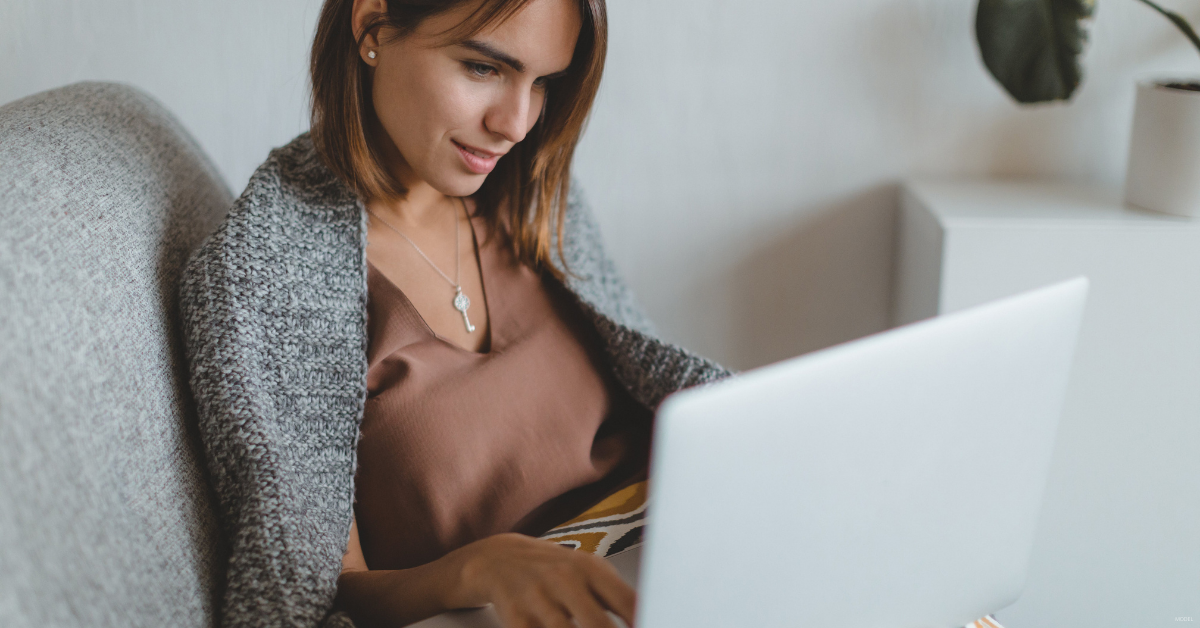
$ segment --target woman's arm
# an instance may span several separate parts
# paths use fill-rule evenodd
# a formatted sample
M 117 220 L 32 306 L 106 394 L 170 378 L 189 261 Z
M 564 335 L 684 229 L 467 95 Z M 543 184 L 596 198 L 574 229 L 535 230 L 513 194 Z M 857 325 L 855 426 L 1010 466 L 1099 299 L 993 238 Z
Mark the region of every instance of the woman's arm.
M 500 534 L 471 543 L 425 565 L 405 570 L 368 570 L 359 542 L 354 521 L 338 582 L 337 606 L 351 615 L 357 625 L 364 627 L 406 625 L 452 609 L 471 608 L 493 604 L 506 628 L 547 627 L 572 627 L 572 618 L 582 628 L 616 628 L 605 611 L 610 610 L 632 626 L 636 593 L 605 560 L 592 554 L 571 550 L 545 541 L 518 534 Z
M 405 625 L 436 615 L 451 608 L 441 594 L 452 586 L 451 569 L 438 561 L 410 569 L 389 571 L 383 570 L 369 571 L 360 544 L 355 520 L 353 520 L 347 549 L 339 578 L 335 606 L 349 613 L 357 625 L 364 628 L 386 625 Z

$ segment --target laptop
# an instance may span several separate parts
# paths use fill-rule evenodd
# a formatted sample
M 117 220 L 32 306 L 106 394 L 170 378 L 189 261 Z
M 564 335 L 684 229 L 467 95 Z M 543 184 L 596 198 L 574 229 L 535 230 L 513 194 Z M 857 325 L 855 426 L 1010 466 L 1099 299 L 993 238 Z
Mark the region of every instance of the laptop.
M 644 545 L 608 558 L 639 591 L 636 628 L 704 627 L 945 628 L 964 626 L 1015 601 L 1023 586 L 1088 288 L 1085 277 L 902 327 L 743 373 L 717 383 L 672 394 L 657 410 Z M 418 626 L 499 626 L 493 611 L 445 614 Z

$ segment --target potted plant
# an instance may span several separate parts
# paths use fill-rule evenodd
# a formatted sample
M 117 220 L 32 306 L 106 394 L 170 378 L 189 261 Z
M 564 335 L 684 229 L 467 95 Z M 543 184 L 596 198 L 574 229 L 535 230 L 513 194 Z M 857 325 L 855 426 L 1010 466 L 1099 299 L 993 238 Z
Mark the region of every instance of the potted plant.
M 976 15 L 976 38 L 986 67 L 1015 100 L 1025 104 L 1069 99 L 1083 78 L 1079 58 L 1088 37 L 1083 22 L 1094 14 L 1095 0 L 979 0 Z M 1200 216 L 1200 80 L 1190 79 L 1145 81 L 1138 84 L 1125 191 L 1126 202 L 1144 208 L 1187 216 Z M 1185 18 L 1149 0 L 1138 0 L 1169 19 L 1200 52 L 1200 38 Z

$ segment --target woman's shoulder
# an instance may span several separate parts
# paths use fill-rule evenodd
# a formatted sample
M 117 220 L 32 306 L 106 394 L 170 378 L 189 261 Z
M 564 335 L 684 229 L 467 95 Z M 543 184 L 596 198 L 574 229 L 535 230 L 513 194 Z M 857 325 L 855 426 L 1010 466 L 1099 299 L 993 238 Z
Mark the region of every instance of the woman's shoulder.
M 361 205 L 352 191 L 327 168 L 316 153 L 308 133 L 303 133 L 284 146 L 272 150 L 267 158 L 255 171 L 245 188 L 216 229 L 195 252 L 184 271 L 184 289 L 202 279 L 207 284 L 225 284 L 237 279 L 252 280 L 257 284 L 272 284 L 276 276 L 303 268 L 345 269 L 352 272 L 365 246 L 365 226 Z
M 252 241 L 290 241 L 322 228 L 358 228 L 362 220 L 361 204 L 355 195 L 319 158 L 307 131 L 283 146 L 273 149 L 266 160 L 255 170 L 243 192 L 234 203 L 214 235 L 220 234 L 215 244 L 226 247 L 248 244 Z
M 353 192 L 323 163 L 313 145 L 309 133 L 305 132 L 283 146 L 273 149 L 266 160 L 255 171 L 242 194 L 235 202 L 229 213 L 227 221 L 261 225 L 276 223 L 299 222 L 303 223 L 326 220 L 335 222 L 361 218 L 361 206 Z
M 551 254 L 556 264 L 567 271 L 566 285 L 585 303 L 614 322 L 652 336 L 657 336 L 657 330 L 630 289 L 607 250 L 601 228 L 583 187 L 578 180 L 572 176 L 567 203 L 564 209 L 564 223 L 561 258 L 555 241 Z
M 579 180 L 572 176 L 570 182 L 568 199 L 563 209 L 563 239 L 562 246 L 565 259 L 555 261 L 565 261 L 567 269 L 584 271 L 596 269 L 606 258 L 604 239 L 590 203 Z M 551 246 L 552 251 L 557 255 L 557 246 Z

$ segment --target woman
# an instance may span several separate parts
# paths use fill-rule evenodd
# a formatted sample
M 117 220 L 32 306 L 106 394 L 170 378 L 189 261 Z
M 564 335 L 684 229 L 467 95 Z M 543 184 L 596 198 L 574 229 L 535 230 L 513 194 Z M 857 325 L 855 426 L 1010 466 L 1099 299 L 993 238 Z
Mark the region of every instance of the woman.
M 534 538 L 644 472 L 651 412 L 669 392 L 725 377 L 728 370 L 658 339 L 604 252 L 587 207 L 568 179 L 572 155 L 599 83 L 606 49 L 604 0 L 326 0 L 312 53 L 313 129 L 270 155 L 225 220 L 186 267 L 181 294 L 192 386 L 199 407 L 201 431 L 231 546 L 224 614 L 225 625 L 312 625 L 319 624 L 402 625 L 451 609 L 493 604 L 506 626 L 612 626 L 605 610 L 632 621 L 634 593 L 602 559 Z

